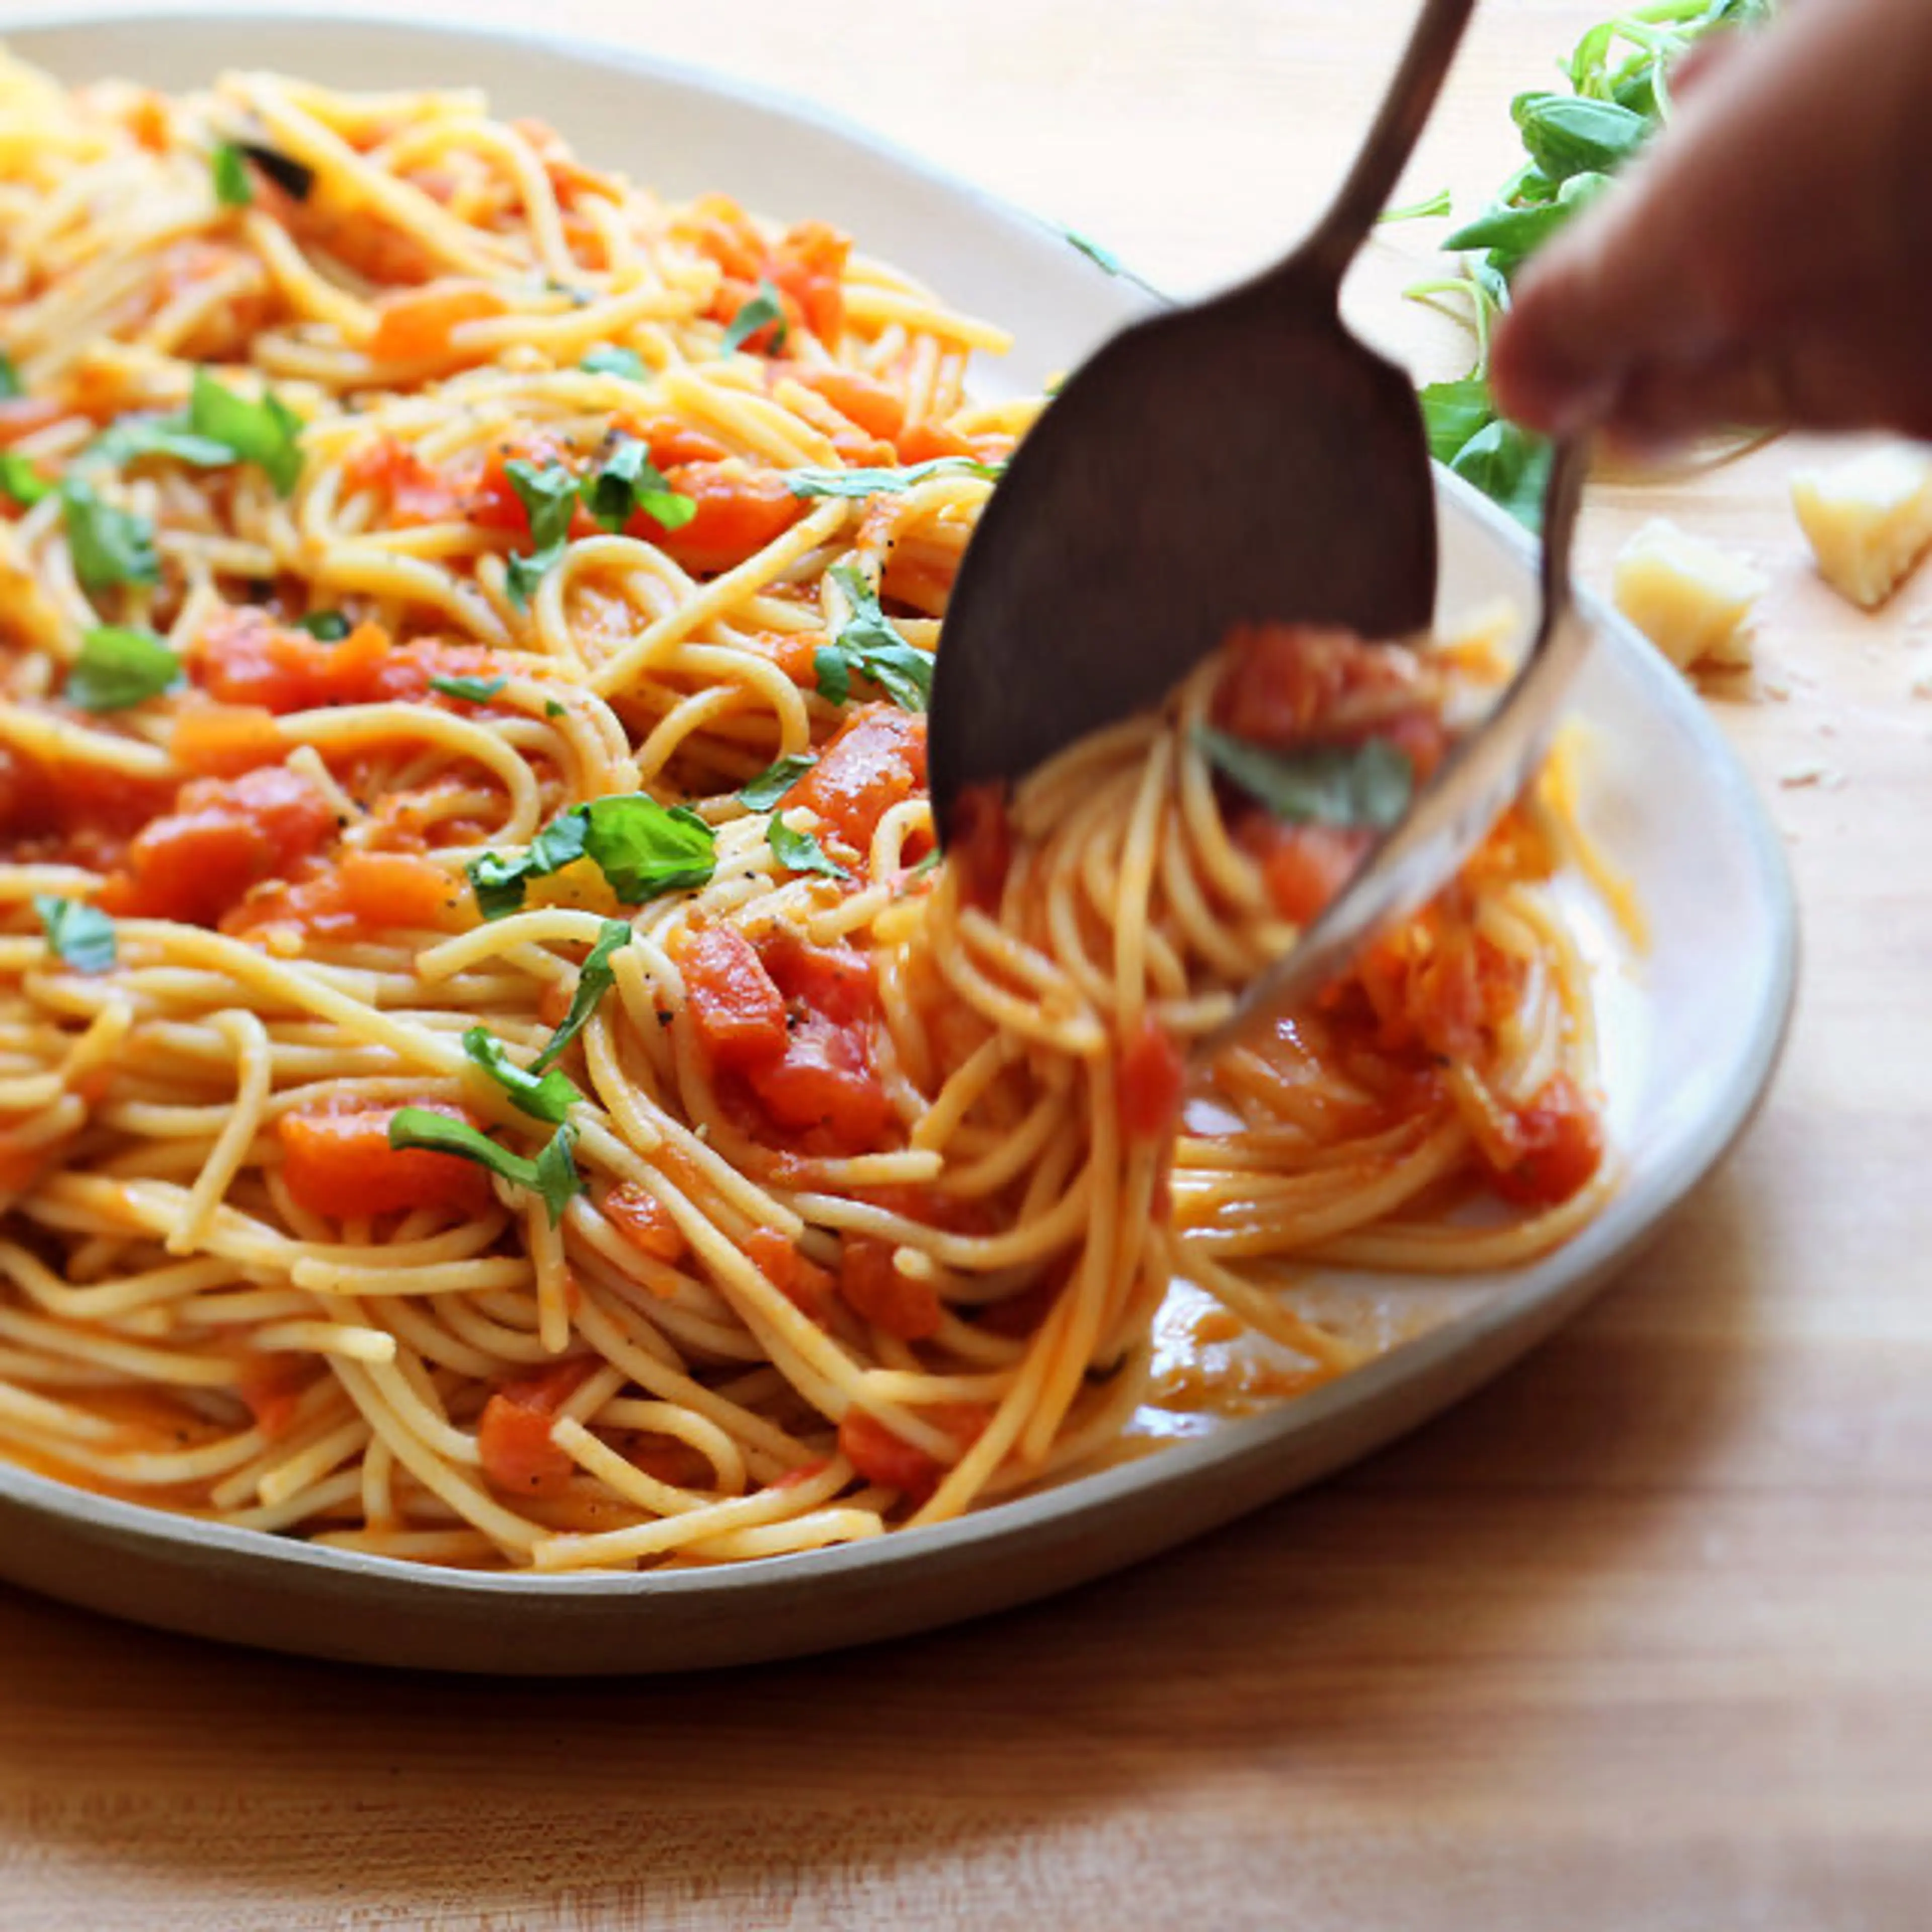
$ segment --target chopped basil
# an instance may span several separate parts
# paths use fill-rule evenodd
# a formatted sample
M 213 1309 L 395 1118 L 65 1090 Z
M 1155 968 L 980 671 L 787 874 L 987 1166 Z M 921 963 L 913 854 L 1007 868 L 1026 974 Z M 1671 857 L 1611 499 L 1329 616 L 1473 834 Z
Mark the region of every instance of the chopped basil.
M 1064 238 L 1078 251 L 1110 275 L 1120 277 L 1127 272 L 1118 257 L 1102 245 L 1070 227 L 1063 226 L 1061 231 Z
M 768 278 L 760 278 L 755 294 L 741 307 L 724 332 L 721 347 L 728 354 L 740 350 L 748 338 L 768 327 L 776 326 L 771 346 L 774 352 L 784 349 L 788 331 L 778 290 Z
M 543 578 L 560 560 L 566 546 L 561 540 L 532 553 L 512 554 L 506 562 L 506 580 L 512 599 L 520 608 L 526 608 Z
M 542 550 L 566 538 L 577 498 L 577 481 L 569 470 L 560 463 L 548 464 L 540 469 L 524 459 L 513 459 L 505 465 L 506 475 L 526 513 L 532 548 Z
M 667 530 L 675 530 L 688 523 L 697 512 L 695 501 L 676 492 L 652 461 L 647 445 L 632 436 L 620 435 L 602 467 L 582 484 L 581 498 L 597 522 L 612 534 L 623 532 L 634 514 L 641 510 Z
M 320 641 L 331 643 L 340 641 L 349 635 L 352 627 L 347 618 L 340 611 L 325 610 L 310 613 L 296 620 L 296 626 Z
M 204 367 L 196 368 L 189 410 L 189 427 L 196 434 L 228 447 L 236 460 L 254 463 L 267 474 L 278 496 L 290 495 L 300 476 L 303 463 L 298 442 L 304 424 L 300 417 L 271 391 L 252 400 L 225 388 Z
M 224 142 L 217 144 L 211 154 L 211 174 L 215 199 L 224 207 L 239 208 L 248 206 L 254 200 L 254 190 L 243 151 L 235 143 Z
M 465 1054 L 505 1093 L 515 1106 L 530 1117 L 556 1125 L 566 1120 L 570 1108 L 584 1096 L 568 1076 L 555 1069 L 524 1070 L 509 1059 L 506 1046 L 478 1024 L 467 1029 L 462 1037 Z
M 163 458 L 202 468 L 224 467 L 236 463 L 236 454 L 229 446 L 194 431 L 184 414 L 135 416 L 123 418 L 90 444 L 83 453 L 85 459 L 121 468 L 148 458 Z
M 737 794 L 738 802 L 753 811 L 769 811 L 818 761 L 812 754 L 783 755 L 750 781 Z
M 25 388 L 13 359 L 4 352 L 0 352 L 0 400 L 16 399 L 26 394 Z
M 164 640 L 151 632 L 104 626 L 87 632 L 80 653 L 70 671 L 63 694 L 68 702 L 90 712 L 104 712 L 128 708 L 164 692 L 181 681 L 182 668 L 176 653 Z
M 540 580 L 562 556 L 578 499 L 578 481 L 567 466 L 556 462 L 539 468 L 521 458 L 507 462 L 505 472 L 526 513 L 532 544 L 530 552 L 512 556 L 508 562 L 508 580 L 512 597 L 520 606 L 526 604 Z
M 254 462 L 267 474 L 279 495 L 287 496 L 299 478 L 302 461 L 298 441 L 303 427 L 302 419 L 271 392 L 254 400 L 226 389 L 204 368 L 196 368 L 188 410 L 166 416 L 133 416 L 118 423 L 87 448 L 86 458 L 121 466 L 146 458 L 164 458 L 201 467 L 220 467 L 242 462 Z
M 996 482 L 1005 473 L 1006 463 L 986 463 L 962 456 L 944 456 L 902 468 L 801 468 L 784 473 L 784 481 L 791 494 L 801 498 L 827 497 L 856 499 L 874 494 L 901 493 L 932 477 L 956 475 Z
M 1384 830 L 1401 819 L 1414 788 L 1413 766 L 1402 750 L 1385 741 L 1372 738 L 1356 746 L 1315 746 L 1287 752 L 1270 751 L 1207 726 L 1196 730 L 1196 741 L 1215 768 L 1278 818 L 1289 823 L 1312 823 Z
M 940 848 L 935 846 L 903 874 L 904 881 L 908 882 L 926 876 L 935 870 L 940 862 L 943 856 Z
M 649 373 L 638 352 L 627 347 L 609 344 L 598 344 L 584 356 L 579 366 L 585 372 L 608 374 L 638 382 L 645 381 Z
M 566 1016 L 547 1046 L 531 1064 L 530 1072 L 538 1072 L 554 1064 L 586 1023 L 614 980 L 614 970 L 610 962 L 613 954 L 628 944 L 632 936 L 631 926 L 622 920 L 607 919 L 580 972 L 578 984 Z
M 621 903 L 638 905 L 670 891 L 699 886 L 709 883 L 716 869 L 714 832 L 701 816 L 685 806 L 664 807 L 643 794 L 603 798 L 575 808 L 586 815 L 585 852 L 600 868 Z
M 160 566 L 154 547 L 152 526 L 145 518 L 101 501 L 84 479 L 70 477 L 62 485 L 64 528 L 76 577 L 83 587 L 92 591 L 122 584 L 154 584 L 160 580 Z
M 546 717 L 550 718 L 564 718 L 568 715 L 567 707 L 554 699 L 545 699 L 544 712 Z
M 832 704 L 843 705 L 849 700 L 851 676 L 856 674 L 875 683 L 904 710 L 922 712 L 929 701 L 933 672 L 932 658 L 906 642 L 884 614 L 877 597 L 855 566 L 848 562 L 833 566 L 828 574 L 850 603 L 851 614 L 831 643 L 819 647 L 814 658 L 818 693 Z
M 491 852 L 470 862 L 467 869 L 480 910 L 486 920 L 503 916 L 522 906 L 527 884 L 586 856 L 597 865 L 616 898 L 625 904 L 640 904 L 670 892 L 706 885 L 715 872 L 715 835 L 704 819 L 686 806 L 664 806 L 644 794 L 608 796 L 574 807 L 542 830 L 521 857 L 511 860 Z
M 470 1161 L 514 1185 L 537 1193 L 544 1202 L 552 1226 L 557 1225 L 571 1199 L 586 1190 L 574 1160 L 574 1132 L 568 1124 L 560 1125 L 536 1160 L 515 1154 L 465 1121 L 425 1109 L 406 1107 L 398 1111 L 390 1122 L 388 1141 L 392 1148 L 423 1150 L 452 1155 Z
M 35 895 L 32 901 L 50 946 L 64 963 L 82 974 L 98 974 L 111 970 L 116 961 L 116 938 L 112 920 L 98 908 L 85 902 L 64 899 L 52 895 Z
M 52 492 L 57 486 L 40 475 L 32 459 L 17 450 L 0 451 L 0 490 L 23 508 L 30 508 Z
M 436 676 L 429 680 L 429 688 L 444 695 L 478 704 L 486 702 L 506 689 L 508 680 L 501 676 L 486 680 L 467 676 Z
M 768 823 L 767 836 L 769 846 L 780 864 L 791 872 L 816 874 L 838 879 L 850 878 L 850 872 L 825 853 L 815 836 L 791 827 L 780 817 L 774 815 Z

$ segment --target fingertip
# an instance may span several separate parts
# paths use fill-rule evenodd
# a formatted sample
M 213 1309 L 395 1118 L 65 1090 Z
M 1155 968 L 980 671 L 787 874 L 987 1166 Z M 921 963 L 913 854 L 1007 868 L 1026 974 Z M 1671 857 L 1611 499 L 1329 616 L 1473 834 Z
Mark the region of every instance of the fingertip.
M 1613 402 L 1616 388 L 1615 374 L 1567 338 L 1558 322 L 1527 290 L 1499 320 L 1491 341 L 1489 373 L 1492 394 L 1502 412 L 1529 429 L 1550 436 L 1566 436 L 1588 428 L 1600 418 Z

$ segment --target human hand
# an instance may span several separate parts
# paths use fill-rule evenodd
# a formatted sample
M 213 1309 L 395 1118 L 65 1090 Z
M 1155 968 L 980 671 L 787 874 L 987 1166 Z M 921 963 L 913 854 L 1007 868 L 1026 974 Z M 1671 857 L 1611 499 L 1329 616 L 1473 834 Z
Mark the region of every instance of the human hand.
M 1932 437 L 1932 0 L 1802 0 L 1768 30 L 1707 44 L 1678 80 L 1673 120 L 1618 186 L 1526 266 L 1493 343 L 1490 376 L 1500 406 L 1526 426 L 1552 434 L 1597 427 L 1628 442 L 1654 444 L 1725 426 L 1786 424 L 1820 429 L 1882 428 Z

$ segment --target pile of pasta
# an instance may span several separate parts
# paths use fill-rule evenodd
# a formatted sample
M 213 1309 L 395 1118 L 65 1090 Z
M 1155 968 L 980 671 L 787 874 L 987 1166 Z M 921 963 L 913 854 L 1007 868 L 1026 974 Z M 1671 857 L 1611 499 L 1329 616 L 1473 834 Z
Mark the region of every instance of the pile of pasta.
M 1153 1321 L 1178 1276 L 1291 1361 L 1288 1391 L 1345 1372 L 1364 1346 L 1298 1309 L 1299 1271 L 1341 1264 L 1455 1273 L 1514 1264 L 1564 1239 L 1604 1192 L 1587 975 L 1547 888 L 1576 853 L 1562 771 L 1547 772 L 1448 892 L 1270 1042 L 1230 1052 L 1187 1098 L 1186 1054 L 1335 887 L 1449 742 L 1446 718 L 1496 670 L 1480 644 L 1380 643 L 1276 626 L 1241 633 L 1156 712 L 1078 744 L 1004 797 L 975 794 L 941 860 L 926 788 L 924 712 L 949 590 L 974 519 L 1038 404 L 969 401 L 967 362 L 1005 340 L 815 221 L 780 226 L 717 196 L 671 207 L 469 94 L 351 94 L 252 73 L 182 99 L 112 83 L 75 90 L 0 65 L 0 1447 L 20 1464 L 118 1497 L 388 1558 L 551 1571 L 765 1558 L 928 1522 L 1106 1460 L 1148 1398 Z

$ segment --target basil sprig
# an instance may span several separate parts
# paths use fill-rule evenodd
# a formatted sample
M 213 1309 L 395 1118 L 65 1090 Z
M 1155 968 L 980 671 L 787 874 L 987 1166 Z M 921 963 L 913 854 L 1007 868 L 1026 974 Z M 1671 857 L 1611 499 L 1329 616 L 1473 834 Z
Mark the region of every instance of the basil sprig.
M 1648 140 L 1661 120 L 1671 64 L 1690 46 L 1714 29 L 1756 23 L 1768 14 L 1766 0 L 1653 0 L 1653 4 L 1600 22 L 1580 40 L 1565 70 L 1570 92 L 1540 91 L 1516 96 L 1510 111 L 1527 158 L 1485 211 L 1448 236 L 1445 249 L 1468 252 L 1457 275 L 1425 280 L 1408 291 L 1418 298 L 1454 292 L 1469 302 L 1477 341 L 1477 364 L 1466 379 L 1423 387 L 1418 397 L 1433 454 L 1532 529 L 1538 528 L 1550 454 L 1546 444 L 1499 417 L 1487 383 L 1488 340 L 1496 317 L 1509 305 L 1510 282 L 1521 263 L 1612 184 L 1613 177 Z

